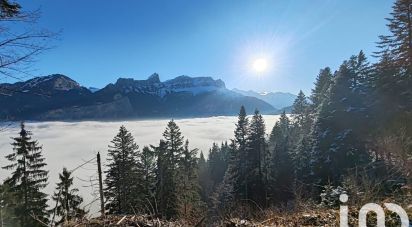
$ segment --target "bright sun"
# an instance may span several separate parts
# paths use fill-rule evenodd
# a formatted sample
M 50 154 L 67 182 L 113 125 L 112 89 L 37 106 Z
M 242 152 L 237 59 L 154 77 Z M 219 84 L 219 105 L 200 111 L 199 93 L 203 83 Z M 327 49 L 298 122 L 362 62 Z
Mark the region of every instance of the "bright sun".
M 255 59 L 253 63 L 253 69 L 257 72 L 264 72 L 267 68 L 268 64 L 266 59 L 262 58 L 257 58 L 259 59 Z

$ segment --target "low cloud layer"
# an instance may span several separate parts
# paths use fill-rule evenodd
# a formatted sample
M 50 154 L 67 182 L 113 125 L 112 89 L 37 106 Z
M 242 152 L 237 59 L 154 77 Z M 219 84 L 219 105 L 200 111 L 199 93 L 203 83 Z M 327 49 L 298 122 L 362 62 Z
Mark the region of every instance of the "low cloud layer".
M 117 133 L 121 125 L 125 125 L 128 130 L 134 135 L 136 143 L 141 147 L 148 145 L 157 145 L 167 124 L 168 120 L 139 120 L 137 121 L 111 122 L 92 121 L 76 122 L 35 122 L 26 124 L 26 128 L 33 132 L 33 138 L 38 140 L 43 147 L 43 153 L 46 159 L 47 167 L 49 171 L 49 184 L 46 189 L 47 193 L 51 194 L 54 190 L 58 175 L 65 166 L 70 170 L 90 159 L 94 158 L 97 152 L 101 152 L 103 164 L 106 159 L 107 147 L 112 139 Z M 202 151 L 207 156 L 208 151 L 213 142 L 221 143 L 232 138 L 237 118 L 225 116 L 223 117 L 217 117 L 184 119 L 176 120 L 184 137 L 190 141 L 190 148 L 197 148 Z M 73 174 L 75 177 L 75 185 L 80 189 L 80 193 L 85 199 L 85 205 L 90 203 L 91 215 L 95 214 L 98 208 L 98 202 L 93 202 L 97 195 L 92 195 L 96 188 L 89 187 L 95 182 L 97 168 L 94 160 L 93 161 L 76 170 Z M 15 124 L 10 127 L 4 132 L 0 132 L 0 166 L 5 166 L 9 162 L 3 157 L 12 151 L 11 138 L 17 135 L 19 131 L 19 125 Z M 279 116 L 272 116 L 268 115 L 264 116 L 267 132 L 269 134 Z M 0 180 L 2 181 L 11 173 L 4 170 L 0 170 Z

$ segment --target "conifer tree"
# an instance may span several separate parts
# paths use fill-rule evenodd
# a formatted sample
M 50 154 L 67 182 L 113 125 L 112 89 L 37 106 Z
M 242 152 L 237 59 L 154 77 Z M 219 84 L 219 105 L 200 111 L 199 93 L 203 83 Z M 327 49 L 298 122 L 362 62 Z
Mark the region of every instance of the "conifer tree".
M 366 150 L 366 146 L 364 134 L 365 110 L 361 91 L 363 85 L 358 83 L 353 79 L 358 77 L 360 73 L 359 65 L 364 65 L 356 59 L 362 59 L 355 56 L 348 61 L 344 62 L 337 73 L 334 84 L 331 88 L 330 94 L 328 100 L 322 103 L 314 128 L 313 137 L 314 141 L 313 152 L 313 170 L 315 175 L 319 177 L 317 184 L 338 184 L 350 168 L 359 167 L 370 161 Z
M 316 78 L 315 87 L 316 88 L 312 89 L 312 94 L 310 98 L 312 102 L 314 112 L 315 111 L 317 111 L 322 102 L 326 99 L 328 94 L 328 90 L 332 83 L 332 80 L 333 76 L 329 67 L 320 70 L 318 77 Z
M 222 145 L 220 148 L 216 143 L 212 143 L 212 147 L 209 151 L 208 166 L 210 172 L 210 176 L 212 181 L 213 187 L 214 188 L 222 182 L 225 173 L 227 169 L 228 164 L 227 161 L 227 151 L 228 153 L 227 143 L 225 144 L 222 143 Z
M 179 168 L 178 172 L 179 176 L 178 178 L 180 181 L 178 185 L 180 186 L 179 190 L 179 194 L 180 212 L 181 216 L 186 218 L 190 216 L 196 214 L 196 212 L 200 212 L 201 207 L 199 191 L 198 176 L 197 168 L 198 164 L 197 159 L 197 153 L 198 149 L 189 150 L 189 142 L 190 141 L 186 140 L 182 154 L 179 161 Z
M 10 187 L 6 184 L 2 184 L 1 186 L 0 184 L 0 224 L 1 222 L 3 226 L 13 226 L 17 224 L 19 222 L 15 213 L 15 210 L 17 202 L 16 198 L 15 193 L 11 191 Z
M 232 166 L 232 174 L 234 185 L 234 190 L 236 193 L 235 197 L 238 199 L 248 199 L 248 188 L 246 176 L 247 174 L 246 170 L 247 164 L 247 160 L 246 156 L 247 154 L 247 145 L 249 130 L 249 123 L 244 106 L 241 107 L 238 117 L 238 121 L 236 125 L 235 134 L 234 144 L 236 148 L 236 151 L 234 155 L 233 160 L 237 164 Z
M 378 47 L 382 50 L 376 53 L 379 57 L 387 53 L 391 56 L 391 63 L 392 67 L 401 68 L 405 70 L 404 73 L 412 73 L 412 9 L 412 0 L 396 0 L 392 8 L 391 17 L 386 19 L 388 22 L 387 27 L 389 28 L 390 34 L 388 35 L 381 35 L 379 38 Z
M 307 133 L 311 130 L 310 129 L 312 123 L 311 118 L 312 118 L 310 109 L 310 105 L 305 95 L 302 91 L 300 91 L 292 106 L 292 113 L 293 123 L 298 131 L 297 133 L 300 134 Z
M 309 173 L 310 167 L 309 160 L 310 148 L 310 143 L 311 139 L 310 134 L 313 122 L 313 114 L 311 110 L 310 105 L 304 93 L 300 91 L 292 107 L 292 123 L 290 132 L 291 134 L 291 145 L 293 150 L 291 155 L 293 160 L 295 179 L 303 182 L 307 181 Z
M 198 180 L 200 187 L 200 193 L 202 201 L 206 201 L 207 202 L 209 201 L 209 197 L 213 191 L 213 183 L 211 179 L 210 172 L 208 167 L 208 163 L 205 158 L 203 152 L 200 152 L 200 155 L 198 163 L 198 171 L 199 175 Z
M 161 141 L 157 149 L 158 159 L 157 182 L 157 198 L 159 205 L 159 211 L 166 219 L 178 217 L 179 213 L 179 190 L 178 192 L 179 162 L 184 150 L 183 142 L 184 138 L 181 134 L 180 129 L 172 119 L 168 124 L 163 134 L 164 140 Z
M 285 202 L 292 198 L 292 187 L 294 176 L 294 169 L 291 154 L 292 148 L 290 139 L 291 129 L 291 125 L 290 121 L 285 112 L 283 112 L 280 117 L 279 121 L 275 125 L 271 132 L 269 141 L 270 145 L 269 146 L 271 150 L 270 171 L 270 197 L 272 198 L 272 202 Z
M 152 205 L 156 201 L 153 201 L 155 195 L 156 173 L 156 156 L 154 150 L 146 146 L 142 149 L 142 150 L 140 158 L 140 162 L 141 164 L 143 177 L 142 192 L 145 198 L 146 198 L 145 201 L 149 201 Z
M 396 0 L 392 8 L 391 17 L 387 18 L 388 22 L 387 26 L 390 32 L 390 35 L 383 35 L 379 37 L 378 47 L 381 49 L 376 54 L 381 60 L 378 64 L 376 72 L 377 74 L 377 87 L 385 98 L 389 98 L 392 109 L 403 111 L 405 110 L 410 111 L 412 110 L 412 105 L 410 101 L 412 98 L 412 92 L 410 88 L 412 87 L 412 9 L 412 0 Z
M 223 217 L 231 211 L 233 207 L 236 203 L 236 196 L 235 190 L 234 188 L 236 183 L 238 167 L 237 166 L 239 162 L 238 160 L 237 151 L 236 145 L 234 140 L 231 140 L 231 144 L 227 146 L 228 150 L 228 167 L 223 178 L 223 181 L 218 185 L 210 198 L 211 202 L 212 211 L 213 215 L 219 216 L 223 216 Z
M 56 191 L 53 196 L 52 199 L 56 202 L 57 206 L 53 211 L 54 212 L 53 217 L 56 215 L 61 219 L 54 224 L 61 224 L 73 220 L 77 218 L 82 218 L 86 213 L 86 211 L 80 207 L 81 203 L 83 202 L 83 198 L 77 194 L 79 190 L 77 188 L 73 188 L 73 178 L 70 172 L 64 167 L 61 174 L 59 174 L 59 178 L 60 182 L 57 183 Z
M 134 141 L 134 139 L 130 132 L 123 126 L 121 126 L 118 133 L 110 143 L 108 153 L 108 170 L 105 171 L 106 175 L 105 183 L 106 185 L 105 192 L 105 196 L 107 200 L 106 207 L 108 213 L 113 214 L 133 214 L 142 200 L 141 191 L 143 181 L 141 172 L 141 167 L 139 168 L 137 159 L 138 155 L 138 146 Z
M 251 199 L 257 203 L 262 205 L 265 201 L 265 195 L 264 191 L 265 187 L 264 183 L 265 177 L 265 171 L 264 167 L 266 162 L 266 152 L 265 129 L 265 124 L 263 118 L 257 109 L 255 112 L 250 123 L 249 127 L 249 131 L 247 144 L 246 157 L 246 171 L 247 177 L 246 179 L 248 187 L 248 198 Z
M 13 138 L 13 152 L 5 157 L 12 163 L 2 168 L 13 171 L 11 177 L 6 179 L 5 182 L 15 194 L 16 198 L 16 203 L 15 214 L 19 221 L 21 226 L 42 226 L 42 223 L 48 223 L 47 199 L 47 194 L 43 193 L 41 190 L 46 187 L 48 179 L 48 171 L 45 170 L 46 163 L 42 155 L 42 148 L 36 140 L 32 140 L 31 136 L 31 132 L 26 130 L 24 123 L 21 123 L 21 130 L 18 137 Z

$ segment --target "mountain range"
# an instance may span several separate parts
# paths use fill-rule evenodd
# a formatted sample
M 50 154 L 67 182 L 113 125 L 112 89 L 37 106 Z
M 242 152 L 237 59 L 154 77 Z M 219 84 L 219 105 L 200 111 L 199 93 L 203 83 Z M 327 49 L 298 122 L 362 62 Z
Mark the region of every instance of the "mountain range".
M 64 75 L 58 74 L 35 78 L 22 82 L 0 84 L 0 120 L 76 120 L 115 119 L 169 117 L 191 117 L 225 115 L 233 115 L 238 113 L 240 106 L 244 105 L 249 114 L 257 108 L 263 113 L 270 114 L 277 113 L 279 108 L 290 106 L 293 101 L 280 96 L 276 93 L 270 93 L 271 99 L 265 99 L 250 91 L 233 90 L 227 89 L 224 82 L 219 79 L 215 80 L 210 77 L 197 77 L 181 76 L 161 82 L 158 74 L 155 73 L 145 80 L 137 80 L 130 78 L 119 78 L 115 83 L 111 83 L 101 89 L 83 87 L 79 83 Z
M 275 108 L 277 109 L 281 109 L 289 107 L 292 105 L 297 96 L 293 94 L 289 93 L 281 92 L 261 92 L 261 93 L 250 90 L 246 91 L 237 89 L 236 88 L 232 90 L 242 95 L 247 96 L 255 97 L 264 101 L 270 104 Z

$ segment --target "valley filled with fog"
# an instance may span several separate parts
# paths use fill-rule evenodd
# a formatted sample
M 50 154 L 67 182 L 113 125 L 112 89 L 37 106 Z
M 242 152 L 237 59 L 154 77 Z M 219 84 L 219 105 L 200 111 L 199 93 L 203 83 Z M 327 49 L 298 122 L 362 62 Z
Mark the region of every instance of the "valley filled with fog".
M 97 121 L 67 122 L 26 122 L 26 128 L 33 133 L 33 139 L 39 140 L 39 144 L 43 146 L 43 154 L 46 158 L 47 168 L 49 171 L 49 184 L 44 192 L 50 194 L 54 192 L 58 175 L 64 167 L 72 170 L 85 162 L 94 158 L 99 151 L 102 156 L 103 171 L 105 168 L 107 148 L 110 142 L 117 133 L 121 125 L 125 125 L 128 130 L 132 133 L 140 149 L 148 145 L 158 145 L 160 139 L 169 119 L 163 119 L 161 120 L 142 120 L 109 122 Z M 232 139 L 235 126 L 237 120 L 237 116 L 219 116 L 217 117 L 182 119 L 175 120 L 181 130 L 183 136 L 189 140 L 191 149 L 198 148 L 207 158 L 207 153 L 213 142 L 220 143 L 224 141 Z M 74 182 L 75 186 L 79 188 L 81 194 L 85 199 L 84 204 L 91 210 L 90 215 L 95 215 L 99 205 L 98 201 L 93 202 L 97 198 L 97 187 L 91 185 L 96 184 L 97 174 L 96 159 L 76 169 L 73 174 L 75 177 Z M 3 157 L 12 152 L 12 141 L 11 137 L 16 137 L 20 130 L 19 123 L 15 123 L 0 133 L 0 166 L 4 166 L 10 163 Z M 269 134 L 278 118 L 278 115 L 263 115 L 266 125 L 266 133 Z M 0 168 L 0 180 L 2 181 L 8 176 L 10 176 L 10 172 Z

